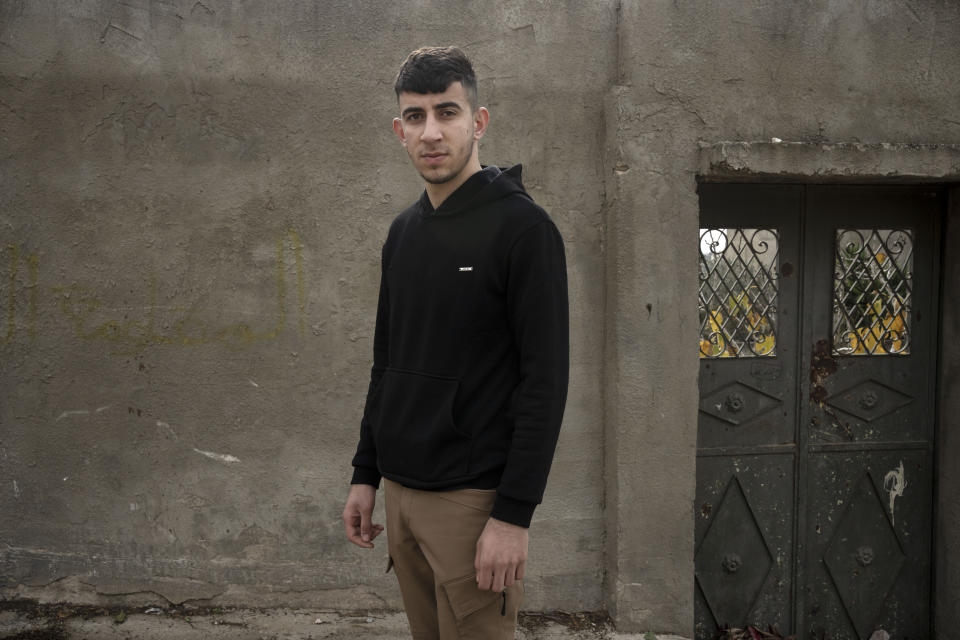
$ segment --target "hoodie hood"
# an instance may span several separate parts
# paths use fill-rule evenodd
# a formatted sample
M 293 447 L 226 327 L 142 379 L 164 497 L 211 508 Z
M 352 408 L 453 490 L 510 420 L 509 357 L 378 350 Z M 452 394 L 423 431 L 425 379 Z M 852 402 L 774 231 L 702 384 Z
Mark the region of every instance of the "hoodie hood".
M 519 193 L 528 197 L 523 186 L 521 177 L 522 165 L 517 164 L 509 168 L 501 168 L 494 166 L 483 166 L 481 170 L 471 176 L 436 208 L 433 207 L 425 190 L 418 201 L 420 215 L 427 217 L 456 215 L 470 209 L 476 208 L 515 193 Z

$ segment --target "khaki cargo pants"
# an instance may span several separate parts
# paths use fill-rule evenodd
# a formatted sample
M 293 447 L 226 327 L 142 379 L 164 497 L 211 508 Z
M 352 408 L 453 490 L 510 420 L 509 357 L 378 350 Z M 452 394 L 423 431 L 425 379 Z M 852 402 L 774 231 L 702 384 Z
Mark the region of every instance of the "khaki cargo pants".
M 397 576 L 413 640 L 513 640 L 518 611 L 523 595 L 523 583 L 517 582 L 502 593 L 478 590 L 474 565 L 477 541 L 487 521 L 495 499 L 495 490 L 466 489 L 440 492 L 410 489 L 384 478 L 387 536 L 391 564 Z

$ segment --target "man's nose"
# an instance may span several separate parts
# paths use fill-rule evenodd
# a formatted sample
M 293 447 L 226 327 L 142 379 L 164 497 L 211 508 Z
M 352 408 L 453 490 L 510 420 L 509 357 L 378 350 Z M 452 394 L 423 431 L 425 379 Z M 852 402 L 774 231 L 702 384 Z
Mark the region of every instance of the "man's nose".
M 427 114 L 426 121 L 421 137 L 424 141 L 437 141 L 441 139 L 442 135 L 438 120 L 431 114 Z

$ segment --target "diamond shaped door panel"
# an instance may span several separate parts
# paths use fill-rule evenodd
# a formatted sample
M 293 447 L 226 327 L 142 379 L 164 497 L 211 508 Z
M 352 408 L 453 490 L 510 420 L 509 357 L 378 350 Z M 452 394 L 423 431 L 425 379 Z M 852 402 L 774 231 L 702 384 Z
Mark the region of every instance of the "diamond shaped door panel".
M 698 565 L 696 579 L 716 621 L 723 625 L 737 624 L 746 619 L 757 598 L 771 567 L 773 558 L 762 531 L 737 479 L 734 475 L 727 486 L 711 525 L 701 544 L 695 560 Z
M 700 405 L 700 411 L 733 426 L 742 426 L 758 418 L 769 411 L 778 408 L 782 403 L 779 398 L 766 394 L 758 389 L 746 385 L 740 382 L 735 382 L 707 394 L 702 399 Z
M 857 633 L 861 638 L 872 633 L 874 624 L 884 607 L 885 600 L 897 578 L 906 556 L 886 512 L 885 507 L 868 472 L 848 497 L 846 508 L 826 548 L 823 559 L 841 602 Z
M 814 391 L 811 400 L 814 410 L 808 423 L 810 440 L 814 443 L 910 441 L 921 441 L 929 439 L 929 409 L 917 403 L 919 399 L 926 398 L 930 391 L 921 384 L 927 380 L 923 376 L 916 380 L 909 374 L 914 364 L 910 357 L 898 356 L 871 356 L 867 358 L 844 357 L 832 362 L 836 369 L 825 374 L 822 360 L 814 365 L 810 376 L 817 379 L 819 391 Z M 873 359 L 876 365 L 871 369 L 863 365 L 866 359 Z M 900 362 L 889 362 L 893 357 Z M 884 362 L 875 362 L 882 357 Z M 925 418 L 918 419 L 918 413 Z
M 701 400 L 699 406 L 701 429 L 699 447 L 787 443 L 793 441 L 794 427 L 791 418 L 792 408 L 785 405 L 784 396 L 790 398 L 791 394 L 784 393 L 783 389 L 771 389 L 772 393 L 764 392 L 763 387 L 769 387 L 769 381 L 746 375 L 740 380 L 728 382 L 716 388 L 707 387 L 716 379 L 704 365 L 701 375 Z M 775 371 L 776 362 L 764 368 L 764 372 Z
M 825 386 L 839 389 L 829 392 L 817 406 L 818 410 L 811 416 L 809 435 L 812 443 L 914 441 L 923 441 L 929 438 L 929 422 L 917 418 L 917 412 L 927 412 L 925 408 L 916 406 L 917 398 L 924 398 L 930 390 L 919 389 L 910 381 L 895 385 L 884 382 L 879 375 L 860 380 L 853 379 L 853 373 L 848 371 L 847 361 L 838 366 L 838 375 L 824 382 Z
M 826 404 L 837 410 L 844 412 L 863 422 L 872 422 L 890 414 L 910 403 L 913 399 L 909 396 L 876 380 L 866 380 L 828 398 Z
M 901 638 L 929 638 L 929 620 L 916 612 L 926 609 L 915 604 L 929 602 L 930 473 L 927 450 L 832 453 L 811 455 L 808 494 L 812 507 L 807 528 L 808 552 L 806 564 L 808 568 L 806 603 L 809 630 L 816 638 L 822 630 L 827 638 L 868 640 L 875 631 L 882 629 Z
M 701 477 L 709 473 L 715 480 L 698 486 L 696 506 L 696 621 L 697 637 L 714 637 L 723 625 L 742 626 L 746 624 L 777 624 L 782 628 L 790 628 L 789 604 L 791 583 L 793 521 L 793 454 L 736 457 L 732 459 L 721 456 L 700 458 Z

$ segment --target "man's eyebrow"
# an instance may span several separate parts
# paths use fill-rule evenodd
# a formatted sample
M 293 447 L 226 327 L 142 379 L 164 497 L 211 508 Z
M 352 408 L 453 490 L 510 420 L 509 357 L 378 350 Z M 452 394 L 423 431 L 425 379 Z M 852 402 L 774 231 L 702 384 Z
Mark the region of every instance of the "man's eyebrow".
M 457 101 L 448 101 L 440 103 L 431 106 L 431 109 L 437 111 L 451 108 L 462 109 L 462 107 Z M 402 110 L 401 117 L 405 117 L 408 115 L 415 113 L 423 113 L 425 109 L 419 106 L 411 106 Z

